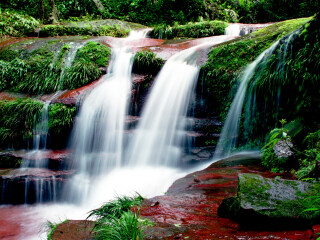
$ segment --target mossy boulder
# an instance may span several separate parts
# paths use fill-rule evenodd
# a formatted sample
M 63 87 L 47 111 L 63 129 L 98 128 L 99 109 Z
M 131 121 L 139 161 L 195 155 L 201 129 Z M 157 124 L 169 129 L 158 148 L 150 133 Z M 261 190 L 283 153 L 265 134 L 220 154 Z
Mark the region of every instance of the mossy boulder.
M 319 191 L 319 184 L 313 184 L 300 181 L 280 179 L 281 178 L 270 179 L 254 174 L 240 174 L 238 177 L 238 187 L 237 196 L 229 198 L 223 200 L 218 210 L 218 216 L 229 218 L 238 222 L 243 226 L 247 228 L 262 228 L 271 229 L 278 228 L 282 229 L 289 228 L 305 228 L 320 222 L 320 213 L 314 214 L 304 210 L 313 207 L 312 202 L 310 197 Z

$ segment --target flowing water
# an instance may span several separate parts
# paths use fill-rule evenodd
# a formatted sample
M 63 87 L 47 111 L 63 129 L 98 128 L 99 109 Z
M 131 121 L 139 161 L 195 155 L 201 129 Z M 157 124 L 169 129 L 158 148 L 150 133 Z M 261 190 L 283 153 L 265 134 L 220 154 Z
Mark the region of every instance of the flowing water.
M 224 124 L 218 144 L 214 155 L 214 159 L 220 159 L 229 155 L 236 150 L 238 141 L 240 120 L 243 108 L 245 98 L 247 95 L 248 102 L 245 115 L 245 131 L 246 131 L 253 126 L 250 126 L 253 113 L 255 106 L 255 95 L 253 88 L 259 78 L 268 66 L 268 60 L 278 47 L 280 49 L 278 58 L 279 60 L 276 71 L 279 72 L 279 79 L 284 74 L 285 56 L 288 54 L 289 46 L 297 33 L 293 32 L 275 43 L 269 48 L 259 55 L 257 59 L 246 67 L 240 79 L 240 84 L 233 100 Z M 276 97 L 279 102 L 279 96 L 280 92 L 279 91 Z M 247 92 L 249 82 L 251 82 L 248 93 Z

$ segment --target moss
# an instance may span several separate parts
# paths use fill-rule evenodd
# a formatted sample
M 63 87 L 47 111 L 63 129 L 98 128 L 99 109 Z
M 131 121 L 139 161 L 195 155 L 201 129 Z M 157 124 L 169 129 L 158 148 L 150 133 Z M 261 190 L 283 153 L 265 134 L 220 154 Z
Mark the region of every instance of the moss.
M 179 38 L 194 38 L 207 37 L 217 35 L 223 35 L 226 27 L 229 25 L 225 22 L 214 20 L 216 21 L 206 21 L 193 23 L 189 23 L 185 25 L 171 26 L 159 26 L 155 27 L 151 34 L 153 37 L 158 38 L 166 39 Z
M 156 53 L 155 55 L 151 50 L 144 50 L 137 53 L 136 54 L 134 58 L 133 69 L 134 72 L 137 73 L 144 73 L 157 74 L 160 70 L 164 64 L 165 61 L 161 58 L 156 57 Z
M 223 119 L 225 117 L 232 100 L 233 92 L 229 94 L 236 82 L 237 78 L 243 70 L 245 66 L 252 62 L 261 53 L 272 45 L 275 41 L 288 34 L 295 29 L 296 29 L 309 20 L 308 18 L 296 19 L 277 23 L 235 40 L 221 44 L 211 50 L 209 56 L 207 63 L 201 68 L 204 73 L 204 86 L 206 96 Z

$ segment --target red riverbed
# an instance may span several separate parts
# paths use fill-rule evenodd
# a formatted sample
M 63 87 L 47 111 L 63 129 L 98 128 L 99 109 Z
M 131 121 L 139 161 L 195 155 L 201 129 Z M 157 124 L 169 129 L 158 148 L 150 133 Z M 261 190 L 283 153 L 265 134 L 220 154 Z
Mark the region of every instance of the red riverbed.
M 236 195 L 237 185 L 237 177 L 239 173 L 254 173 L 259 174 L 265 177 L 275 177 L 276 175 L 269 172 L 265 172 L 259 164 L 250 164 L 250 167 L 242 165 L 232 166 L 225 166 L 220 163 L 216 163 L 204 170 L 190 174 L 183 178 L 176 181 L 169 189 L 166 195 L 152 198 L 145 201 L 140 213 L 144 217 L 146 217 L 158 224 L 146 232 L 151 235 L 147 239 L 192 239 L 196 240 L 215 239 L 244 239 L 248 240 L 269 239 L 286 239 L 290 240 L 315 239 L 311 229 L 280 231 L 257 231 L 241 229 L 237 223 L 228 219 L 218 217 L 217 210 L 221 202 L 225 198 Z M 281 177 L 289 178 L 288 174 Z

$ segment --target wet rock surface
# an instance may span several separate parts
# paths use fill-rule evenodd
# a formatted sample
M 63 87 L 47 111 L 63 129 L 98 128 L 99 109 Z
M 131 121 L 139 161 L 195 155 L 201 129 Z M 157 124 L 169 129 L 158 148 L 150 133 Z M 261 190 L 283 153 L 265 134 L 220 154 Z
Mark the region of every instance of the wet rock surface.
M 214 163 L 205 169 L 188 175 L 178 180 L 170 187 L 165 195 L 152 198 L 145 201 L 140 212 L 141 216 L 147 218 L 156 223 L 156 228 L 151 228 L 146 232 L 148 235 L 147 239 L 193 239 L 197 240 L 212 239 L 311 239 L 313 233 L 311 229 L 303 230 L 286 230 L 270 231 L 248 230 L 241 228 L 239 224 L 229 219 L 219 217 L 217 213 L 217 209 L 224 198 L 234 196 L 236 193 L 238 181 L 238 174 L 245 173 L 251 173 L 260 174 L 266 177 L 274 177 L 277 175 L 266 171 L 261 167 L 257 158 L 250 154 L 249 160 L 242 156 L 236 156 L 226 161 L 218 162 Z M 282 177 L 292 177 L 289 175 L 282 175 Z
M 308 196 L 312 196 L 312 191 L 317 191 L 314 184 L 300 181 L 280 179 L 278 178 L 273 179 L 263 178 L 262 176 L 254 174 L 240 174 L 238 177 L 238 187 L 237 196 L 225 199 L 223 201 L 218 210 L 219 217 L 227 217 L 235 220 L 243 226 L 247 228 L 264 228 L 262 229 L 278 228 L 282 229 L 284 228 L 295 229 L 311 227 L 315 223 L 319 223 L 319 218 L 303 211 L 305 208 L 306 202 L 303 200 Z
M 63 171 L 54 171 L 42 168 L 24 168 L 20 169 L 0 169 L 0 204 L 15 204 L 32 203 L 39 202 L 56 201 L 61 199 L 63 186 L 68 179 L 74 174 L 75 170 Z

